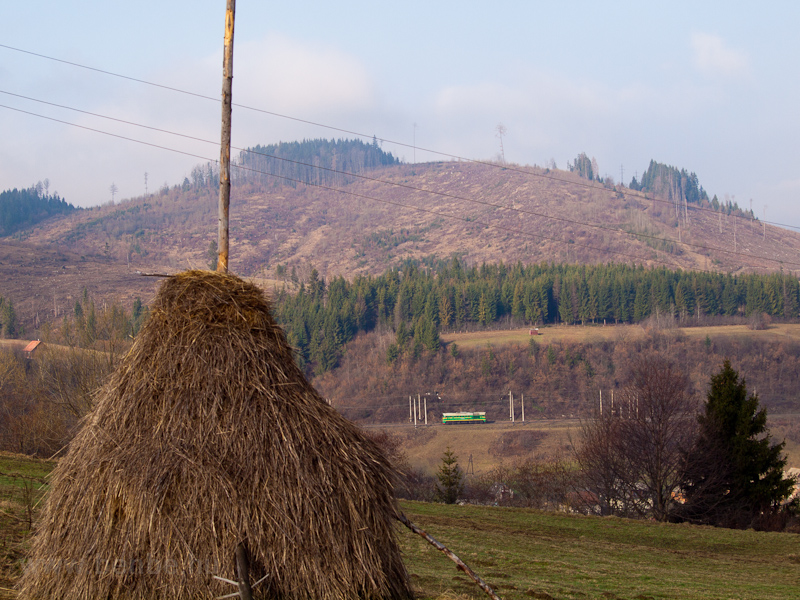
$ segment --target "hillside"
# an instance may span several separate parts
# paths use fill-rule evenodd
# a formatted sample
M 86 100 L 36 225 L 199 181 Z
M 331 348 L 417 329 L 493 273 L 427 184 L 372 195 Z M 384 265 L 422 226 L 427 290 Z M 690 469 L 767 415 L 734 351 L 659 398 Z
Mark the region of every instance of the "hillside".
M 233 186 L 231 216 L 231 269 L 243 276 L 288 281 L 293 270 L 299 280 L 307 278 L 313 264 L 326 279 L 334 275 L 377 274 L 407 258 L 462 256 L 468 264 L 502 261 L 592 263 L 620 262 L 730 272 L 777 270 L 781 264 L 757 256 L 781 260 L 785 273 L 800 270 L 800 234 L 719 212 L 701 211 L 695 204 L 676 209 L 667 201 L 653 201 L 627 189 L 609 189 L 574 173 L 528 167 L 498 168 L 483 164 L 447 162 L 422 164 L 378 166 L 361 172 L 371 180 L 335 175 L 326 189 L 289 182 L 245 180 Z M 146 296 L 153 286 L 130 275 L 138 270 L 167 272 L 209 265 L 209 246 L 216 237 L 216 189 L 212 178 L 199 179 L 116 205 L 83 210 L 50 218 L 16 234 L 15 242 L 4 241 L 0 267 L 4 295 L 14 300 L 20 320 L 30 329 L 37 312 L 41 320 L 53 316 L 59 297 L 76 296 L 85 285 L 97 298 Z M 77 274 L 73 283 L 67 277 L 43 287 L 37 266 L 54 267 Z M 601 229 L 580 223 L 601 224 Z

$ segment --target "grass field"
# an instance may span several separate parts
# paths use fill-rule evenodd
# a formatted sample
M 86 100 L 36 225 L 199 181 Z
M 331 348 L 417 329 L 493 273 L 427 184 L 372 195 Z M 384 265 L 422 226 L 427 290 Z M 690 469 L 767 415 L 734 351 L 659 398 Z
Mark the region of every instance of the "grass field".
M 532 510 L 403 502 L 400 507 L 412 521 L 445 544 L 491 585 L 503 599 L 589 599 L 771 600 L 800 598 L 800 534 L 775 534 L 541 512 Z M 47 475 L 54 463 L 0 453 L 0 598 L 14 598 L 13 583 L 17 579 L 29 535 L 25 481 L 35 481 Z M 421 538 L 398 525 L 399 538 L 416 593 L 419 599 L 487 597 L 455 565 Z M 38 486 L 32 499 L 34 510 L 42 496 Z
M 439 466 L 443 452 L 449 447 L 455 454 L 462 469 L 466 471 L 472 455 L 472 470 L 476 476 L 495 468 L 502 464 L 509 465 L 520 459 L 552 457 L 570 460 L 572 453 L 572 444 L 580 441 L 580 419 L 559 419 L 531 419 L 513 424 L 507 421 L 483 424 L 444 425 L 440 423 L 415 428 L 411 425 L 384 427 L 387 432 L 400 438 L 401 446 L 411 467 L 429 474 L 435 474 Z M 774 442 L 786 441 L 784 452 L 788 459 L 787 467 L 800 467 L 800 444 L 785 438 L 790 429 L 796 429 L 800 420 L 800 415 L 769 415 L 769 424 Z M 522 448 L 516 453 L 499 454 L 492 451 L 501 437 L 512 432 L 529 432 L 533 441 L 527 448 Z M 381 426 L 372 426 L 368 429 L 381 429 Z
M 589 343 L 605 341 L 628 341 L 645 338 L 648 334 L 647 330 L 640 325 L 564 325 L 540 327 L 536 341 L 544 345 L 552 341 L 578 343 Z M 721 337 L 748 337 L 765 341 L 788 340 L 800 341 L 800 324 L 774 324 L 763 330 L 752 330 L 744 325 L 733 325 L 677 328 L 668 331 L 678 332 L 690 338 Z M 489 344 L 497 346 L 507 344 L 527 344 L 531 338 L 528 327 L 523 329 L 456 333 L 441 333 L 440 338 L 446 345 L 454 341 L 461 348 L 481 347 Z
M 43 482 L 52 469 L 55 463 L 7 453 L 0 453 L 0 599 L 15 597 L 10 588 L 20 573 L 20 562 L 24 556 L 30 532 L 31 521 L 35 519 L 46 487 Z
M 438 424 L 415 429 L 411 427 L 387 429 L 391 433 L 401 436 L 403 448 L 411 466 L 433 475 L 439 466 L 442 454 L 449 446 L 458 458 L 462 469 L 466 470 L 472 455 L 472 469 L 477 476 L 496 467 L 502 462 L 510 463 L 523 458 L 550 456 L 567 456 L 570 449 L 570 437 L 577 438 L 579 423 L 577 419 L 531 420 L 512 424 L 508 422 L 484 424 L 458 425 L 444 425 Z M 491 453 L 492 447 L 501 436 L 512 432 L 529 432 L 535 435 L 535 442 L 527 449 L 517 454 L 500 455 Z
M 610 518 L 575 516 L 522 509 L 445 505 L 403 502 L 403 508 L 409 518 L 457 554 L 505 599 L 583 599 L 778 600 L 800 598 L 800 535 L 741 531 Z M 435 598 L 448 591 L 474 598 L 487 597 L 449 560 L 422 539 L 406 530 L 400 535 L 412 579 L 422 598 Z

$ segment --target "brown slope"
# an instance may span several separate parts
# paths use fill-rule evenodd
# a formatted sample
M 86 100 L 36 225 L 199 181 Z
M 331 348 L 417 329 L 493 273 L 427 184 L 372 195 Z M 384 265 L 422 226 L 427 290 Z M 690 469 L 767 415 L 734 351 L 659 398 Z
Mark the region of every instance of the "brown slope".
M 367 172 L 367 176 L 389 182 L 342 177 L 337 186 L 340 191 L 303 185 L 262 187 L 249 184 L 234 186 L 231 211 L 231 267 L 234 272 L 250 277 L 275 278 L 278 264 L 296 268 L 301 278 L 315 266 L 323 276 L 379 273 L 403 259 L 436 255 L 445 259 L 456 252 L 471 262 L 621 262 L 730 272 L 779 269 L 800 270 L 800 233 L 689 208 L 689 224 L 679 224 L 673 206 L 585 181 L 570 173 L 529 168 L 530 173 L 473 163 L 451 162 L 388 167 Z M 135 270 L 166 271 L 207 266 L 209 243 L 216 238 L 216 189 L 176 189 L 119 204 L 87 210 L 40 224 L 25 234 L 28 246 L 52 249 L 97 265 L 93 272 L 76 268 L 82 282 L 99 296 L 145 297 L 140 280 L 129 275 Z M 33 318 L 22 300 L 40 276 L 34 261 L 25 273 L 0 264 L 0 274 L 7 281 L 0 293 L 12 298 L 25 319 Z M 44 286 L 60 293 L 63 279 Z M 65 296 L 81 289 L 72 284 Z M 652 237 L 628 235 L 627 230 Z

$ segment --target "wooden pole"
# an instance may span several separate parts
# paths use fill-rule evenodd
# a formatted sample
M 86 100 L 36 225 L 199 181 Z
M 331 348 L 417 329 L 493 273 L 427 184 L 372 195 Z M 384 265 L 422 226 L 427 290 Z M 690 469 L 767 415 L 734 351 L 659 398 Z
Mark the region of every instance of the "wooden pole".
M 524 403 L 524 394 L 521 394 L 521 402 L 522 418 L 522 422 L 526 421 L 525 420 Z
M 237 578 L 238 594 L 241 600 L 252 600 L 252 589 L 250 584 L 249 567 L 249 562 L 247 554 L 247 550 L 242 541 L 237 545 L 235 553 L 237 572 Z
M 220 165 L 220 180 L 218 226 L 218 253 L 217 272 L 228 273 L 229 249 L 229 215 L 230 193 L 230 156 L 232 100 L 233 56 L 234 28 L 235 0 L 227 0 L 224 42 L 222 99 L 222 115 Z

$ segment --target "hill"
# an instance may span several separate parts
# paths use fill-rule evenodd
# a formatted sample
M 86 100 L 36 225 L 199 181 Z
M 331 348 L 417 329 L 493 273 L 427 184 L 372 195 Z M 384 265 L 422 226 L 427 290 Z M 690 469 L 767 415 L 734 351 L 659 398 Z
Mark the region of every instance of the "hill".
M 239 275 L 284 281 L 307 279 L 313 265 L 323 277 L 376 274 L 407 259 L 427 260 L 458 255 L 468 264 L 499 262 L 635 263 L 731 273 L 776 270 L 795 273 L 800 266 L 800 235 L 761 223 L 729 206 L 714 206 L 703 199 L 680 206 L 669 198 L 644 197 L 642 192 L 583 178 L 579 173 L 520 166 L 449 162 L 409 165 L 379 158 L 361 163 L 354 176 L 328 171 L 306 185 L 297 182 L 310 175 L 292 171 L 288 179 L 240 176 L 233 184 L 231 212 L 231 269 Z M 80 274 L 81 287 L 56 286 L 57 295 L 75 296 L 84 284 L 94 296 L 135 296 L 141 293 L 129 274 L 137 271 L 172 271 L 209 265 L 209 250 L 216 237 L 217 192 L 212 169 L 199 167 L 180 185 L 115 205 L 75 211 L 35 224 L 16 234 L 28 254 L 42 252 L 42 267 L 49 265 L 55 250 L 68 258 L 62 265 Z M 14 301 L 20 320 L 30 329 L 36 315 L 54 314 L 52 295 L 36 293 L 35 272 L 15 272 L 14 245 L 0 261 L 0 277 L 7 282 L 0 292 Z M 324 164 L 341 171 L 332 151 Z M 85 269 L 86 262 L 106 269 Z M 308 164 L 322 160 L 310 155 Z

